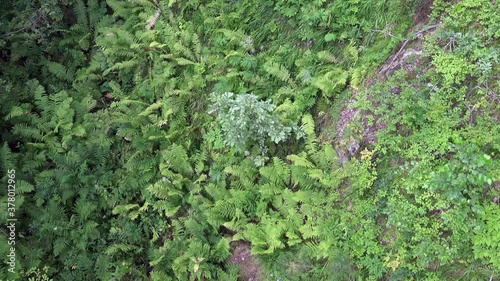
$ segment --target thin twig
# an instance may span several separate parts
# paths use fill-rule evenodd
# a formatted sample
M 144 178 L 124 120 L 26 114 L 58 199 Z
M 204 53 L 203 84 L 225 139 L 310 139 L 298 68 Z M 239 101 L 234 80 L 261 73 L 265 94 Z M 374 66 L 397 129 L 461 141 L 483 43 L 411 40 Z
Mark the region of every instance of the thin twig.
M 5 38 L 3 37 L 11 36 L 20 32 L 22 32 L 28 29 L 28 27 L 23 27 L 25 28 L 22 28 L 18 30 L 6 33 L 0 35 L 0 38 Z
M 0 34 L 0 38 L 9 37 L 21 32 L 23 32 L 27 30 L 34 30 L 39 27 L 40 22 L 39 22 L 41 19 L 47 21 L 44 19 L 44 15 L 40 8 L 37 10 L 32 12 L 32 15 L 30 19 L 28 19 L 29 23 L 25 26 L 17 30 L 9 32 L 2 34 Z
M 405 47 L 408 43 L 417 38 L 407 38 L 403 43 L 399 50 L 388 65 L 383 69 L 379 72 L 381 73 L 384 73 L 388 68 L 392 66 L 392 65 L 397 59 L 404 49 Z M 425 32 L 431 29 L 433 29 L 439 26 L 441 24 L 436 24 L 427 27 L 420 30 L 416 33 L 418 39 L 418 37 L 419 37 Z
M 416 33 L 418 35 L 423 33 L 431 29 L 433 29 L 439 26 L 442 23 L 437 23 L 439 24 L 435 24 L 422 29 Z
M 474 90 L 479 89 L 483 89 L 478 85 L 476 85 L 476 86 L 469 90 L 466 94 L 466 100 L 469 100 L 470 96 L 470 95 Z
M 470 114 L 469 119 L 469 125 L 473 125 L 474 121 L 474 111 L 477 104 L 475 104 L 475 105 L 471 107 L 466 104 L 465 105 L 467 109 L 468 109 Z
M 497 97 L 497 93 L 491 89 L 489 88 L 488 83 L 486 80 L 484 83 L 483 81 L 483 84 L 488 91 L 492 93 L 491 94 L 495 96 L 496 97 Z
M 375 32 L 383 33 L 393 38 L 395 37 L 395 36 L 388 32 L 383 30 L 377 30 L 373 29 L 370 31 Z
M 402 46 L 396 55 L 391 62 L 391 64 L 397 59 L 403 50 L 406 45 L 407 45 L 409 41 L 416 39 L 414 38 L 409 38 L 405 40 Z M 427 27 L 421 30 L 416 33 L 417 37 L 418 37 L 421 35 L 425 32 L 431 29 L 435 28 L 439 26 L 439 24 L 435 24 Z

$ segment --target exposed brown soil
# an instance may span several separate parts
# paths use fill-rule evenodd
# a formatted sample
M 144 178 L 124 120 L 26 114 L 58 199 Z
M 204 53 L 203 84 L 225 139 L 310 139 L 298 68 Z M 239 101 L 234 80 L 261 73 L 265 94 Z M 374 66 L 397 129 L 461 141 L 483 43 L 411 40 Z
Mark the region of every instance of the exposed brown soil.
M 418 28 L 428 23 L 429 17 L 432 11 L 433 0 L 424 0 L 419 3 L 415 14 L 413 18 L 413 26 Z
M 244 281 L 264 281 L 264 275 L 262 267 L 256 257 L 251 254 L 251 246 L 249 242 L 243 241 L 236 241 L 231 243 L 231 249 L 232 255 L 228 258 L 228 262 L 234 264 L 238 265 L 240 268 L 240 276 L 239 280 Z

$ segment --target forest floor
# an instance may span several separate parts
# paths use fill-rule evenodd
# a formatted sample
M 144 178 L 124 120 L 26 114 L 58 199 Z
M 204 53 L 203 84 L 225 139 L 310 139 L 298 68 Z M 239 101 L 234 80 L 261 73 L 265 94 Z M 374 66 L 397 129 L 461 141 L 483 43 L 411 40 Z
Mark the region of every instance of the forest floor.
M 251 247 L 250 243 L 243 241 L 236 241 L 231 243 L 231 249 L 232 255 L 228 259 L 229 263 L 235 264 L 240 267 L 240 280 L 249 281 L 259 281 L 264 280 L 263 270 L 257 258 L 251 254 Z

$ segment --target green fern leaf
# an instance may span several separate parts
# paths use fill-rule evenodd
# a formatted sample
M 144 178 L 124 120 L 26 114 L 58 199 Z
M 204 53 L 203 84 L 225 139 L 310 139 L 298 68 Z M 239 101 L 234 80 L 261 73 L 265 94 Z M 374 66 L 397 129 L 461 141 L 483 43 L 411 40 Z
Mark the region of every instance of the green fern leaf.
M 47 62 L 47 66 L 50 73 L 51 73 L 58 78 L 66 81 L 69 82 L 73 81 L 74 77 L 74 74 L 68 70 L 65 66 L 59 63 L 55 62 Z
M 270 61 L 270 60 L 263 64 L 264 69 L 271 75 L 281 80 L 281 81 L 291 83 L 290 74 L 288 70 L 282 65 L 276 62 Z

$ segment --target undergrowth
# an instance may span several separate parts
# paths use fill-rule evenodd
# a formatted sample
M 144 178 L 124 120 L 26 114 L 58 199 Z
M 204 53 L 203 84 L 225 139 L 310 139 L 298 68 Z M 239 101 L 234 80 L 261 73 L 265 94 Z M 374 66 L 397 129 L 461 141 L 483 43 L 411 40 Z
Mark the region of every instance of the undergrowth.
M 0 234 L 0 254 L 4 257 L 15 247 L 15 265 L 3 260 L 0 280 L 238 280 L 238 266 L 230 263 L 233 241 L 248 240 L 267 280 L 492 280 L 499 277 L 499 203 L 498 48 L 499 26 L 498 5 L 493 1 L 434 1 L 433 16 L 443 23 L 425 39 L 424 55 L 431 63 L 416 77 L 401 70 L 383 81 L 366 82 L 411 33 L 407 34 L 420 1 L 253 1 L 99 1 L 12 1 L 1 10 L 0 42 L 1 166 L 3 183 L 8 183 L 7 171 L 16 170 L 15 245 L 9 245 L 9 231 Z M 358 107 L 369 121 L 383 124 L 373 145 L 360 147 L 348 160 L 340 161 L 331 127 L 355 90 Z M 7 188 L 1 189 L 0 217 L 9 218 Z M 351 134 L 362 134 L 363 125 L 354 122 Z

